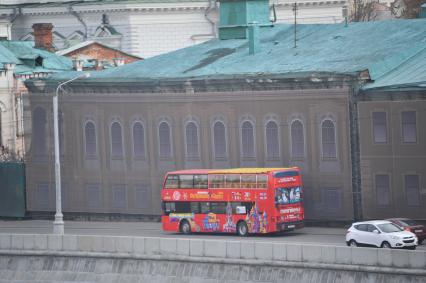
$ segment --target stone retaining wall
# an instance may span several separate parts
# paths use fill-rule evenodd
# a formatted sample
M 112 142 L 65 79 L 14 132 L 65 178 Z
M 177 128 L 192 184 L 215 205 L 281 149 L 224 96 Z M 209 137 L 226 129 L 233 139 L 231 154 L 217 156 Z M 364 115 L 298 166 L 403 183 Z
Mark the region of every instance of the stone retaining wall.
M 53 235 L 18 235 L 0 234 L 0 281 L 16 276 L 16 280 L 24 280 L 17 275 L 22 272 L 29 276 L 35 272 L 42 278 L 53 276 L 51 281 L 46 280 L 41 282 L 115 282 L 119 281 L 105 281 L 96 269 L 105 269 L 106 273 L 116 274 L 110 278 L 118 276 L 137 276 L 147 279 L 148 274 L 151 279 L 143 282 L 153 282 L 155 276 L 159 276 L 157 282 L 223 282 L 220 272 L 204 276 L 193 276 L 195 266 L 201 270 L 214 266 L 215 270 L 234 270 L 239 274 L 236 278 L 225 282 L 243 282 L 248 281 L 259 282 L 323 282 L 315 276 L 332 276 L 332 282 L 343 282 L 340 278 L 345 278 L 345 282 L 426 282 L 426 251 L 393 250 L 372 248 L 353 248 L 341 246 L 306 245 L 248 241 L 228 241 L 170 238 L 128 237 L 68 235 L 61 236 Z M 182 265 L 189 275 L 185 280 L 178 276 L 168 274 L 167 267 L 158 274 L 146 272 L 146 264 L 161 270 L 162 265 L 169 266 Z M 77 280 L 53 279 L 59 273 L 68 274 L 74 270 L 78 274 L 82 272 L 92 279 Z M 142 266 L 136 275 L 125 274 L 116 267 L 125 263 L 132 266 Z M 267 269 L 273 273 L 270 280 L 256 279 L 256 272 Z M 286 281 L 280 275 L 283 271 L 287 271 L 292 280 Z M 243 267 L 249 268 L 249 273 L 254 272 L 250 278 L 244 277 Z M 94 269 L 88 271 L 84 268 L 91 261 Z M 95 275 L 87 275 L 86 272 L 95 272 Z M 12 272 L 13 268 L 22 270 Z

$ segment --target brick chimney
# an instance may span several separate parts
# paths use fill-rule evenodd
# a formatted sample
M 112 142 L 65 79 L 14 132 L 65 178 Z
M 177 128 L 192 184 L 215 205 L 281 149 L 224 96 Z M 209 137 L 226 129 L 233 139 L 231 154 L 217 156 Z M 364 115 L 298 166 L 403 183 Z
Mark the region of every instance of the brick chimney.
M 53 44 L 53 38 L 52 33 L 53 25 L 50 23 L 37 23 L 32 26 L 34 33 L 35 43 L 35 47 L 41 49 L 45 49 L 45 50 L 53 52 L 54 51 Z

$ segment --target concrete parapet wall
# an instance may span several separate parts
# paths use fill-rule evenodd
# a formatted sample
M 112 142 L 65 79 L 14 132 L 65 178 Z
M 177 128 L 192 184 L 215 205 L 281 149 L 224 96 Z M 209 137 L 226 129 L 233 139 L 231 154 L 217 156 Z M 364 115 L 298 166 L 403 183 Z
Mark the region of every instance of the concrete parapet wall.
M 0 234 L 0 256 L 43 256 L 76 257 L 159 260 L 186 262 L 213 263 L 240 265 L 282 267 L 372 272 L 376 273 L 421 276 L 426 282 L 426 251 L 391 250 L 372 248 L 356 248 L 341 246 L 309 245 L 291 244 L 251 241 L 228 241 L 193 239 L 138 237 L 99 236 L 77 235 L 66 235 L 60 236 L 54 235 Z

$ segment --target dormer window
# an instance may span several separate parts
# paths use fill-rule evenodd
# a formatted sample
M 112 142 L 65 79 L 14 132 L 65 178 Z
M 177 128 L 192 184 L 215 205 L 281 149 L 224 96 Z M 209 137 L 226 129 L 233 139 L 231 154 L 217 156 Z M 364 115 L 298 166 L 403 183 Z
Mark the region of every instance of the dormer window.
M 35 58 L 35 66 L 38 67 L 42 67 L 43 65 L 43 57 L 39 56 Z

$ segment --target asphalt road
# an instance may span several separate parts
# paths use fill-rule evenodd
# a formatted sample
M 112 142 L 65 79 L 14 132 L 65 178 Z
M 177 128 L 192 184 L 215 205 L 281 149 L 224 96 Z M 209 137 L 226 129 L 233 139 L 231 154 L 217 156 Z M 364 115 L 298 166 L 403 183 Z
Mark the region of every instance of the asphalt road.
M 174 238 L 196 238 L 222 240 L 230 240 L 253 241 L 293 243 L 308 244 L 319 244 L 341 246 L 346 245 L 345 240 L 346 229 L 340 228 L 330 228 L 308 227 L 295 231 L 277 234 L 253 236 L 242 238 L 235 235 L 227 234 L 198 234 L 184 235 L 177 233 L 162 232 L 161 223 L 145 222 L 93 222 L 65 221 L 65 234 L 88 235 L 102 235 L 125 236 L 161 237 Z M 27 220 L 23 221 L 0 221 L 0 233 L 35 234 L 45 234 L 52 233 L 52 221 L 36 220 Z M 419 250 L 426 250 L 426 243 L 421 246 L 417 246 Z

